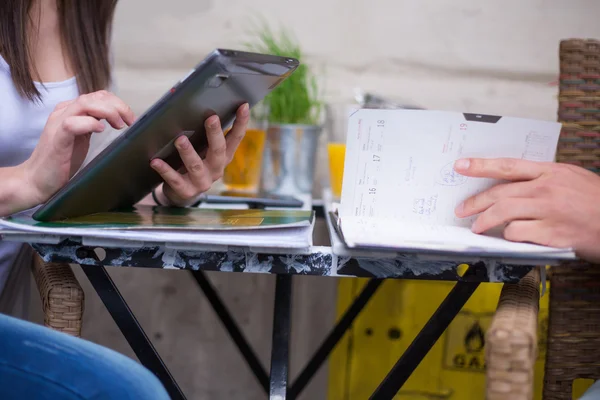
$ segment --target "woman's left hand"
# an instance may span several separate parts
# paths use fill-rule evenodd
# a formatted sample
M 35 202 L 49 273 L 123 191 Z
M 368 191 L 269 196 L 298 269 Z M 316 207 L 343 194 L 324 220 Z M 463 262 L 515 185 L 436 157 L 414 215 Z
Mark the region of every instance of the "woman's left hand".
M 178 172 L 161 159 L 155 159 L 151 161 L 151 167 L 159 173 L 164 181 L 163 185 L 157 189 L 156 194 L 161 204 L 183 207 L 193 204 L 200 195 L 209 190 L 213 183 L 222 177 L 225 167 L 230 163 L 237 148 L 245 134 L 249 118 L 249 107 L 247 103 L 238 108 L 233 126 L 227 136 L 224 135 L 218 116 L 214 115 L 205 120 L 205 125 L 209 147 L 204 161 L 195 150 L 186 136 L 182 135 L 175 141 L 175 145 L 183 162 L 185 168 L 183 173 Z

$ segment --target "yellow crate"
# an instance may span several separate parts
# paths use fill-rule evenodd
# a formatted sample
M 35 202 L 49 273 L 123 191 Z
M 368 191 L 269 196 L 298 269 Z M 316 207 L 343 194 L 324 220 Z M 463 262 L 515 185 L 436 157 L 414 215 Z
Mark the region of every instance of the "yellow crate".
M 328 400 L 365 400 L 369 397 L 451 289 L 454 283 L 410 280 L 386 280 L 364 309 L 352 327 L 333 352 L 329 364 Z M 483 283 L 476 291 L 460 313 L 417 368 L 395 398 L 404 400 L 445 399 L 483 399 L 485 395 L 485 382 L 484 337 L 496 308 L 502 284 Z M 535 372 L 536 400 L 541 400 L 546 339 L 548 308 L 548 292 L 540 299 L 539 338 L 539 354 Z M 366 279 L 342 278 L 338 288 L 338 317 L 344 312 L 367 281 Z M 574 391 L 575 399 L 589 386 L 589 382 L 576 382 Z

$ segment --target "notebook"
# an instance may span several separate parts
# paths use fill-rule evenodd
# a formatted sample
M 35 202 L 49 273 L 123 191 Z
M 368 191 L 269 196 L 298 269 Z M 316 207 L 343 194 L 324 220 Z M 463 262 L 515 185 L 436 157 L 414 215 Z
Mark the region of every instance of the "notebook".
M 342 192 L 337 218 L 338 230 L 348 248 L 387 250 L 411 252 L 448 252 L 468 255 L 524 257 L 530 256 L 569 259 L 575 258 L 572 249 L 558 249 L 527 243 L 510 242 L 503 238 L 501 229 L 481 235 L 471 232 L 470 228 L 476 216 L 464 219 L 456 218 L 454 208 L 469 197 L 501 182 L 495 180 L 462 176 L 454 171 L 453 164 L 458 159 L 468 157 L 481 157 L 485 158 L 506 157 L 540 161 L 553 161 L 561 127 L 558 123 L 519 118 L 441 111 L 418 110 L 359 109 L 353 111 L 349 118 Z

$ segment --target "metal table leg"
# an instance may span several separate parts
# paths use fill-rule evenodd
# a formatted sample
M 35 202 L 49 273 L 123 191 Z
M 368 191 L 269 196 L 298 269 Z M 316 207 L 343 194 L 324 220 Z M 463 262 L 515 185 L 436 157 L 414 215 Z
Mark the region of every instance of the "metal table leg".
M 407 349 L 370 398 L 372 400 L 393 399 L 403 385 L 437 341 L 442 334 L 472 295 L 479 285 L 479 282 L 461 282 L 456 283 L 453 288 Z
M 361 293 L 359 294 L 333 329 L 318 349 L 294 382 L 290 387 L 289 396 L 292 400 L 297 398 L 344 335 L 383 282 L 381 279 L 371 279 L 365 286 Z
M 287 391 L 289 364 L 289 347 L 291 308 L 292 275 L 277 275 L 276 280 L 272 342 L 270 377 L 270 400 L 285 400 L 287 395 Z
M 208 279 L 203 271 L 199 270 L 192 270 L 191 272 L 203 292 L 209 301 L 213 309 L 223 324 L 232 339 L 236 345 L 265 392 L 268 393 L 269 389 L 269 378 L 260 361 L 231 315 L 229 311 Z
M 332 351 L 382 283 L 382 279 L 371 279 L 349 307 L 345 313 L 323 342 L 289 389 L 288 397 L 293 400 L 297 398 Z M 267 394 L 270 390 L 270 380 L 254 351 L 246 339 L 217 292 L 202 270 L 192 270 L 191 273 L 210 303 L 213 309 L 221 321 L 257 379 Z
M 186 398 L 173 377 L 142 328 L 129 307 L 112 280 L 103 266 L 91 266 L 81 265 L 84 272 L 106 307 L 108 311 L 142 364 L 156 375 L 162 383 L 170 396 L 173 400 L 184 399 Z

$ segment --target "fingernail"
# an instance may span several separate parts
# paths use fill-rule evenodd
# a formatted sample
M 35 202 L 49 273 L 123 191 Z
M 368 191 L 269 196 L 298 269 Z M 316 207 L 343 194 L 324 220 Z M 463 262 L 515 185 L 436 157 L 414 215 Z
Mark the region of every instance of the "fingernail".
M 460 159 L 455 162 L 454 167 L 457 170 L 466 170 L 469 168 L 470 164 L 470 160 L 466 159 Z
M 182 149 L 186 149 L 187 148 L 189 144 L 189 140 L 188 139 L 186 136 L 180 136 L 176 141 L 176 145 L 180 148 Z
M 242 106 L 241 113 L 242 116 L 245 117 L 249 115 L 249 106 L 247 103 Z
M 99 133 L 104 131 L 106 129 L 106 125 L 104 123 L 100 122 L 98 122 L 98 128 L 93 131 Z
M 462 215 L 464 211 L 464 203 L 460 203 L 455 209 L 455 214 L 458 216 Z
M 121 119 L 118 124 L 118 129 L 122 129 L 126 127 L 126 123 Z
M 156 168 L 158 168 L 160 164 L 160 161 L 159 161 L 155 159 L 151 161 L 151 167 Z
M 217 128 L 218 124 L 218 118 L 217 116 L 213 116 L 209 118 L 208 124 L 209 128 Z

